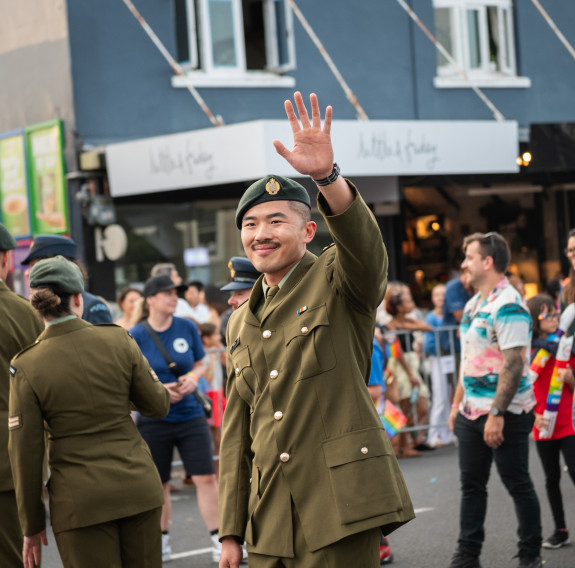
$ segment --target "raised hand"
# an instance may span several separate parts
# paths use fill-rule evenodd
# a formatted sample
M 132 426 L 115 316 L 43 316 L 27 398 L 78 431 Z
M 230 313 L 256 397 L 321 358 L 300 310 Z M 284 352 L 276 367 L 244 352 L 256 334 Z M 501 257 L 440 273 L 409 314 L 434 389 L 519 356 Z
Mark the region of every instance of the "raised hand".
M 312 121 L 310 121 L 307 110 L 300 92 L 296 92 L 293 97 L 299 117 L 299 121 L 291 101 L 286 100 L 284 106 L 293 133 L 294 145 L 290 152 L 278 139 L 273 141 L 276 151 L 289 162 L 292 167 L 301 174 L 317 179 L 321 179 L 330 175 L 333 167 L 334 157 L 330 133 L 332 117 L 332 106 L 327 106 L 325 113 L 323 129 L 321 127 L 321 116 L 317 96 L 312 93 L 310 97 Z

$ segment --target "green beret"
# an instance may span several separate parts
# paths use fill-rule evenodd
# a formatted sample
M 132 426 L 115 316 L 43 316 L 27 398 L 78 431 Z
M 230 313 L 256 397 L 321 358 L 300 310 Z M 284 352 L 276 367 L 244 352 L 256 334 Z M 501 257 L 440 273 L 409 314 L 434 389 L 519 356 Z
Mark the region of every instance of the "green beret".
M 8 231 L 4 225 L 0 223 L 0 251 L 6 251 L 15 249 L 18 246 L 14 238 Z
M 306 204 L 311 210 L 311 204 L 308 192 L 302 185 L 291 179 L 276 175 L 268 175 L 252 184 L 245 192 L 239 202 L 236 212 L 236 226 L 241 229 L 243 217 L 247 210 L 254 206 L 265 202 L 276 201 L 297 201 Z
M 63 293 L 74 294 L 84 292 L 84 281 L 82 273 L 79 267 L 74 263 L 68 260 L 59 254 L 58 256 L 41 260 L 36 263 L 32 268 L 30 272 L 30 288 L 47 288 L 56 289 Z

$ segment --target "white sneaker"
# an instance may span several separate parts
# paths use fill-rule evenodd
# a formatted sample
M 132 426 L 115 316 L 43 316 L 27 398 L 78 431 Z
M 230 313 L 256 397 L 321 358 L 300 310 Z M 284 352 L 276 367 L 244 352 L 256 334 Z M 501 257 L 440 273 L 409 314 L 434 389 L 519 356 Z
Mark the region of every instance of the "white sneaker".
M 219 536 L 220 535 L 216 534 L 215 535 L 211 535 L 212 545 L 212 561 L 218 563 L 220 559 L 222 550 L 222 545 L 220 541 L 219 540 Z
M 162 534 L 162 562 L 168 562 L 172 559 L 171 558 L 172 551 L 170 543 L 170 538 L 169 534 Z

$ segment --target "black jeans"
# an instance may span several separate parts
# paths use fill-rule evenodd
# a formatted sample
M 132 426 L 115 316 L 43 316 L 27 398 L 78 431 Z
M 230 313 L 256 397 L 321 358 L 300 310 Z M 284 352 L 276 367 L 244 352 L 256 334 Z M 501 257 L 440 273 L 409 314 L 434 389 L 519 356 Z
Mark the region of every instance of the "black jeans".
M 556 529 L 562 529 L 566 528 L 562 496 L 560 486 L 561 471 L 560 462 L 560 453 L 563 453 L 564 458 L 567 465 L 569 473 L 575 484 L 575 435 L 573 435 L 553 440 L 536 441 L 536 447 L 543 466 L 546 482 L 546 490 L 552 513 Z
M 456 419 L 454 431 L 459 440 L 459 460 L 462 497 L 461 502 L 459 548 L 472 555 L 479 556 L 485 536 L 484 525 L 487 507 L 487 487 L 492 461 L 495 461 L 500 478 L 514 501 L 518 521 L 519 551 L 521 555 L 534 556 L 539 554 L 542 540 L 539 502 L 530 477 L 528 466 L 529 434 L 535 421 L 533 412 L 518 415 L 507 412 L 504 416 L 504 442 L 496 449 L 489 448 L 482 439 L 487 415 L 474 420 L 469 420 L 459 413 Z

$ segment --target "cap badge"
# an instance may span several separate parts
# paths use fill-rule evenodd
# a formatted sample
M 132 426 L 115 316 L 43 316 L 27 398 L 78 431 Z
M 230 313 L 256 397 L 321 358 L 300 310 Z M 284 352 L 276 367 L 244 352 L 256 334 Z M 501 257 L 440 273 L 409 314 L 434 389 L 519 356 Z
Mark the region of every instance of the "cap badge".
M 275 195 L 280 191 L 281 187 L 278 181 L 274 178 L 270 178 L 265 187 L 266 191 L 271 195 Z
M 236 272 L 231 261 L 228 264 L 228 268 L 230 269 L 231 279 L 233 280 L 235 276 Z

